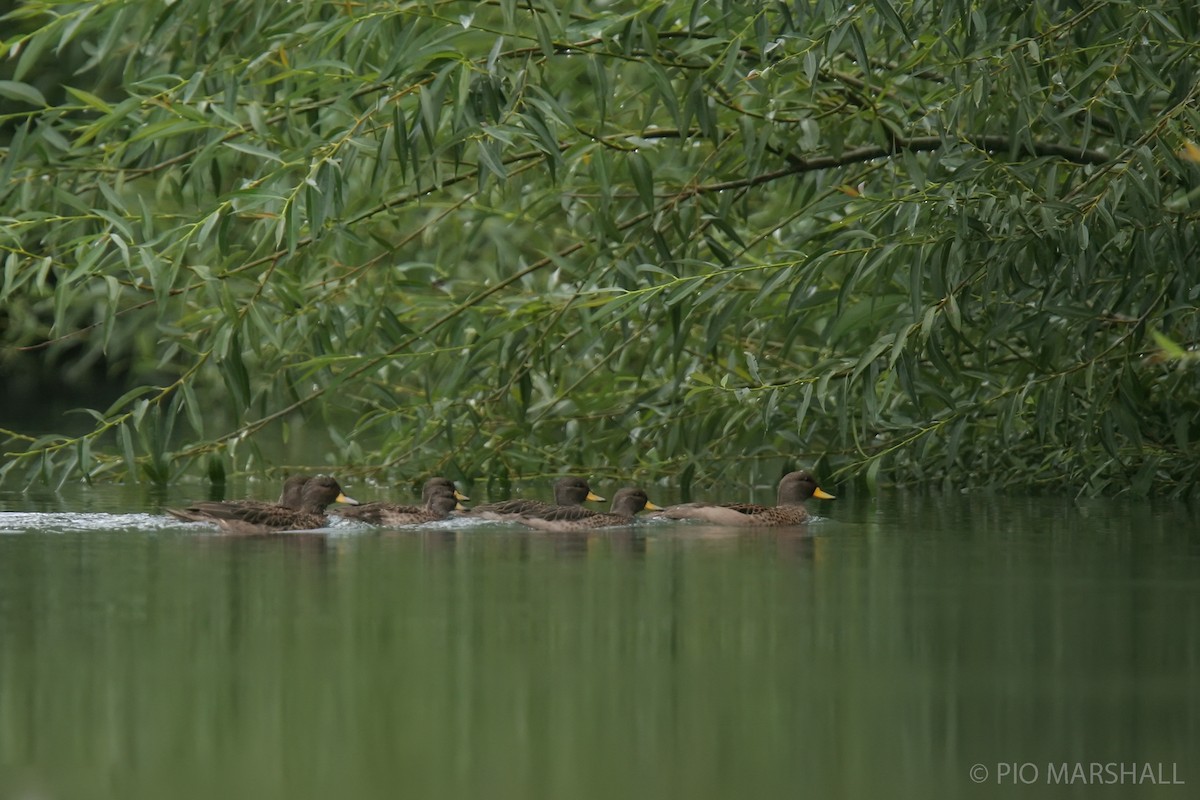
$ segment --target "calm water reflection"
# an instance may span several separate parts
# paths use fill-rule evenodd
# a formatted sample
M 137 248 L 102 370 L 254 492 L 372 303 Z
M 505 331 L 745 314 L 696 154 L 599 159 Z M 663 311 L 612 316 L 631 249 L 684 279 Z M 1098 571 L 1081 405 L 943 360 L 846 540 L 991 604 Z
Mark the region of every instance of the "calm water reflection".
M 827 518 L 802 531 L 745 533 L 698 526 L 651 524 L 630 532 L 570 536 L 533 534 L 497 525 L 243 538 L 213 536 L 146 517 L 117 518 L 115 527 L 34 533 L 0 513 L 0 589 L 0 797 L 57 798 L 121 797 L 775 798 L 780 797 L 1191 797 L 1200 785 L 1200 537 L 1187 506 L 1136 503 L 917 497 L 894 494 L 820 505 Z M 1046 786 L 1048 762 L 1163 762 L 1187 785 Z M 1038 765 L 1034 785 L 995 784 L 1000 762 Z M 989 778 L 976 786 L 968 771 L 977 763 L 989 768 Z

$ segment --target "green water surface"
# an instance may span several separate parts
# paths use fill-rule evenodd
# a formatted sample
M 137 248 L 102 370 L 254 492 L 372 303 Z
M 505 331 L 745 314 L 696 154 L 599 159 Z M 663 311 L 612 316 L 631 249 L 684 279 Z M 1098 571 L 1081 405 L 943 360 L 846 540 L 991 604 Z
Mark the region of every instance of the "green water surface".
M 738 531 L 681 523 L 579 535 L 535 533 L 504 526 L 443 523 L 428 529 L 234 537 L 122 518 L 85 530 L 12 526 L 0 536 L 0 798 L 679 798 L 1196 797 L 1200 781 L 1200 533 L 1187 506 L 1132 502 L 888 494 L 820 505 L 821 519 L 800 531 Z M 1162 764 L 1155 778 L 1111 786 L 1050 783 L 1048 764 Z M 1028 785 L 1003 774 L 1020 767 Z

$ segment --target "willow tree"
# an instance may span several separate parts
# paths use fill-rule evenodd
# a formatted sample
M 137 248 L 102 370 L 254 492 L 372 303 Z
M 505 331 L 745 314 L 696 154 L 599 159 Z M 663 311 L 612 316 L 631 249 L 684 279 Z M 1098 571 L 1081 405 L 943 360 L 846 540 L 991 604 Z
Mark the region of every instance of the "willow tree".
M 819 467 L 827 483 L 843 478 L 1112 492 L 1179 492 L 1195 483 L 1198 466 L 1198 268 L 1200 11 L 1179 2 L 826 2 L 456 2 L 280 3 L 269 0 L 55 3 L 29 0 L 5 15 L 0 209 L 6 375 L 98 363 L 130 388 L 81 435 L 37 437 L 10 429 L 2 470 L 53 481 L 133 475 L 167 482 L 185 472 L 268 471 L 270 444 L 302 427 L 330 432 L 311 460 L 390 479 L 434 471 L 488 481 L 570 468 L 603 474 L 695 482 L 766 477 L 795 462 Z

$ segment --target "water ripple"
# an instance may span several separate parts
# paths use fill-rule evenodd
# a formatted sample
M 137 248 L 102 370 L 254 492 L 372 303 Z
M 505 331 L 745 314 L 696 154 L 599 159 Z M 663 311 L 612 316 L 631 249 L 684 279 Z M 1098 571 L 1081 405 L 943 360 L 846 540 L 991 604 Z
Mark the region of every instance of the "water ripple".
M 141 513 L 82 513 L 76 512 L 54 513 L 20 512 L 0 512 L 0 534 L 29 533 L 62 533 L 96 531 L 131 530 L 141 531 L 167 529 L 177 529 L 182 526 L 179 522 L 164 516 Z

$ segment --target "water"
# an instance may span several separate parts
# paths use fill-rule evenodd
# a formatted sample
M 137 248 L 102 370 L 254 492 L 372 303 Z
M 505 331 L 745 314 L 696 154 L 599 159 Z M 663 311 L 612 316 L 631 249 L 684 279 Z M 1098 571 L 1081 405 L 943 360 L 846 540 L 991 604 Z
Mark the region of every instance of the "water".
M 166 520 L 152 502 L 127 496 L 61 501 L 0 495 L 0 632 L 0 798 L 313 797 L 529 798 L 1022 797 L 1193 797 L 1200 779 L 1200 535 L 1189 507 L 1129 502 L 947 497 L 891 493 L 812 505 L 824 516 L 801 532 L 734 531 L 681 523 L 572 536 L 453 522 L 383 533 L 344 525 L 324 533 L 238 538 Z M 1138 767 L 1123 787 L 1054 783 L 1051 769 L 1094 762 Z

